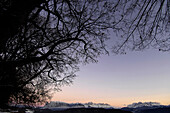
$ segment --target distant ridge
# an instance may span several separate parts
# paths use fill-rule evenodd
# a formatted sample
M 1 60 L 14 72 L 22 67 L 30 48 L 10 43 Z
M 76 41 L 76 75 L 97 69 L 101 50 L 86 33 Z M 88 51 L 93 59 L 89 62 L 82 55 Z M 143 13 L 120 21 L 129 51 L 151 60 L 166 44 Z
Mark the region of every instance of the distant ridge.
M 57 101 L 52 101 L 48 103 L 48 101 L 43 108 L 54 109 L 58 109 L 56 108 L 60 109 L 64 108 L 62 109 L 73 108 L 103 108 L 112 109 L 114 108 L 110 105 L 105 103 L 95 103 L 91 102 L 85 103 L 68 103 Z
M 166 105 L 161 105 L 160 103 L 156 102 L 136 102 L 138 103 L 133 103 L 127 106 L 128 107 L 121 108 L 121 109 L 126 111 L 130 111 L 134 113 L 170 113 L 170 106 Z
M 146 107 L 150 107 L 157 106 L 161 106 L 161 104 L 157 102 L 139 102 L 137 103 L 133 103 L 127 106 L 129 108 L 133 108 Z

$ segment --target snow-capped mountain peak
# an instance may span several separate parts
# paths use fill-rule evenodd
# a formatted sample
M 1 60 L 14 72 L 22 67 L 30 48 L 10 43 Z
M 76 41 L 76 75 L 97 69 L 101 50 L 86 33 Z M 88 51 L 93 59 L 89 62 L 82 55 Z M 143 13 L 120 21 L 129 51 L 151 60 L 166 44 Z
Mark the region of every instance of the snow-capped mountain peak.
M 113 107 L 108 104 L 104 103 L 97 103 L 89 102 L 84 104 L 85 108 L 111 108 Z
M 160 103 L 156 102 L 139 102 L 137 103 L 133 103 L 127 106 L 129 108 L 133 108 L 146 107 L 150 107 L 157 106 L 161 106 Z
M 57 101 L 52 101 L 48 103 L 49 102 L 47 102 L 44 107 L 45 108 L 114 108 L 108 104 L 102 103 L 95 103 L 91 102 L 85 103 L 68 103 Z

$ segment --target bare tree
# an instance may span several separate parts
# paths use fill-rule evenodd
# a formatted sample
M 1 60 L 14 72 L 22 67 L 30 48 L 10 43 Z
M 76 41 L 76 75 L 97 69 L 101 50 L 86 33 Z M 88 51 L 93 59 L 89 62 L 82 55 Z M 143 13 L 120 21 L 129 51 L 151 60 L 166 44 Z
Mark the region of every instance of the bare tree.
M 58 0 L 44 0 L 43 2 L 39 2 L 39 0 L 35 0 L 38 5 L 30 3 L 32 8 L 25 7 L 26 4 L 22 0 L 21 4 L 24 4 L 23 10 L 17 10 L 16 12 L 15 18 L 10 16 L 14 13 L 10 10 L 16 7 L 12 5 L 17 3 L 10 0 L 4 0 L 4 3 L 9 1 L 7 8 L 1 14 L 1 16 L 5 14 L 11 18 L 14 19 L 14 23 L 9 20 L 5 21 L 5 16 L 3 22 L 12 22 L 12 25 L 5 26 L 4 24 L 5 29 L 1 28 L 1 30 L 5 33 L 1 34 L 2 40 L 1 38 L 0 65 L 0 88 L 1 92 L 0 102 L 1 106 L 9 102 L 20 103 L 24 104 L 42 102 L 49 98 L 49 92 L 53 89 L 58 89 L 59 86 L 66 84 L 70 84 L 75 76 L 75 72 L 79 69 L 78 67 L 79 63 L 83 63 L 96 62 L 96 57 L 101 54 L 106 52 L 104 41 L 107 40 L 107 31 L 111 26 L 110 22 L 112 17 L 113 12 L 112 8 L 107 6 L 107 1 L 89 0 L 80 1 Z M 11 33 L 8 34 L 8 28 Z M 6 12 L 11 12 L 7 15 Z M 24 11 L 29 11 L 25 13 Z M 19 16 L 17 17 L 17 13 Z
M 151 47 L 156 48 L 163 51 L 169 51 L 170 49 L 169 43 L 170 39 L 170 1 L 168 0 L 118 0 L 119 4 L 118 2 L 117 16 L 115 16 L 115 20 L 117 20 L 114 25 L 114 30 L 119 36 L 119 38 L 113 48 L 113 52 L 118 53 L 126 53 L 126 50 L 143 50 L 143 49 Z
M 46 0 L 25 0 L 27 1 L 19 0 L 1 0 L 0 3 L 0 32 L 1 30 L 0 37 L 1 37 L 0 42 L 0 51 L 4 51 L 2 50 L 5 49 L 5 44 L 6 46 L 7 41 L 9 38 L 15 36 L 18 31 L 19 27 L 25 23 L 30 13 L 34 9 Z

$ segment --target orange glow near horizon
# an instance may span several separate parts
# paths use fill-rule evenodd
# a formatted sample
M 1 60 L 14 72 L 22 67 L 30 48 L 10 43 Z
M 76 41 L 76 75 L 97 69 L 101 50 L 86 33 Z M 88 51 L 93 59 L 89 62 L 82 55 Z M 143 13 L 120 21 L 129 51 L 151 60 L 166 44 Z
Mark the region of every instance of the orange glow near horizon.
M 102 56 L 97 64 L 89 64 L 85 66 L 80 67 L 80 71 L 77 73 L 78 77 L 74 81 L 72 85 L 63 87 L 61 88 L 63 91 L 55 93 L 51 101 L 61 101 L 71 103 L 79 102 L 82 103 L 90 102 L 99 103 L 107 103 L 113 106 L 117 107 L 121 107 L 126 106 L 135 102 L 158 102 L 164 105 L 169 105 L 170 103 L 170 73 L 169 69 L 170 65 L 170 53 L 162 53 L 152 50 L 141 52 L 135 52 L 124 55 L 112 56 Z
M 82 93 L 74 91 L 73 90 L 71 94 L 67 88 L 64 88 L 64 91 L 58 92 L 57 91 L 51 101 L 59 101 L 69 103 L 78 103 L 76 102 L 83 103 L 91 102 L 96 103 L 105 103 L 109 104 L 114 107 L 126 107 L 126 106 L 135 102 L 158 102 L 162 105 L 170 105 L 170 94 L 164 94 L 148 96 L 149 95 L 139 97 L 137 96 L 128 96 L 120 94 L 113 94 L 113 97 L 109 96 L 110 95 L 105 96 L 101 96 L 97 94 L 93 93 L 90 97 L 90 93 L 89 92 L 85 92 L 81 91 Z
M 159 96 L 157 97 L 155 97 L 152 99 L 138 98 L 134 99 L 136 98 L 131 99 L 129 98 L 123 98 L 125 99 L 120 98 L 110 99 L 111 100 L 105 99 L 107 100 L 101 99 L 96 100 L 92 99 L 88 99 L 82 98 L 83 99 L 78 98 L 79 100 L 78 102 L 78 100 L 74 98 L 70 99 L 72 98 L 63 98 L 59 96 L 59 98 L 55 98 L 55 97 L 50 101 L 59 101 L 69 103 L 78 103 L 76 102 L 83 103 L 91 102 L 96 103 L 106 103 L 114 107 L 126 107 L 128 105 L 137 102 L 135 103 L 140 102 L 158 102 L 162 105 L 170 105 L 170 100 L 166 99 L 154 99 L 155 98 L 158 98 L 159 97 L 160 98 Z M 170 98 L 170 96 L 166 95 L 168 96 L 165 97 Z

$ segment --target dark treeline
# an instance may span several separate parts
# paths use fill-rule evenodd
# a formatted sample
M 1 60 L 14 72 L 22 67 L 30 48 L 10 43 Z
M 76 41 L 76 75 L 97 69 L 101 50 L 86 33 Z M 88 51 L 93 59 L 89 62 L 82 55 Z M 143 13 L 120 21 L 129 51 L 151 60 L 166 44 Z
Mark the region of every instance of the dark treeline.
M 69 109 L 61 111 L 55 111 L 49 110 L 37 111 L 34 113 L 133 113 L 129 111 L 125 111 L 118 109 L 110 109 L 96 108 L 75 108 L 73 109 Z

